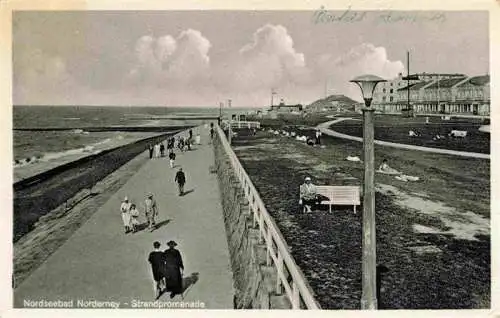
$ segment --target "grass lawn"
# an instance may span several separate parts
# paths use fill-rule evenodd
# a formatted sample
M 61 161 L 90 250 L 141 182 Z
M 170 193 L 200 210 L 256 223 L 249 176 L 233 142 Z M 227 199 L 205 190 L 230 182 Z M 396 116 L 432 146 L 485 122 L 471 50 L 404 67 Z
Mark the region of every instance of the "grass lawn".
M 447 121 L 442 120 L 438 117 L 429 117 L 429 123 L 425 124 L 425 117 L 407 118 L 395 115 L 383 115 L 377 114 L 375 117 L 375 138 L 379 140 L 430 147 L 482 153 L 490 153 L 490 134 L 478 131 L 478 128 L 485 123 L 482 119 L 453 118 Z M 332 125 L 331 129 L 346 134 L 362 137 L 362 121 L 358 120 L 348 120 Z M 463 138 L 447 138 L 443 140 L 432 141 L 435 134 L 446 135 L 452 130 L 463 130 L 467 131 L 467 137 Z M 408 137 L 409 130 L 419 131 L 421 135 L 420 137 Z M 358 114 L 357 119 L 363 119 Z
M 486 160 L 460 158 L 377 146 L 375 152 L 377 166 L 383 158 L 387 158 L 391 166 L 407 174 L 422 177 L 420 182 L 404 183 L 386 175 L 376 175 L 377 262 L 386 269 L 381 275 L 379 308 L 429 309 L 434 308 L 488 308 L 490 304 L 490 237 L 489 233 L 490 197 L 490 163 Z M 316 184 L 362 183 L 363 164 L 346 161 L 348 154 L 361 157 L 362 144 L 323 136 L 325 148 L 311 147 L 287 137 L 276 136 L 262 130 L 252 137 L 241 130 L 234 142 L 234 149 L 258 190 L 268 209 L 280 228 L 298 264 L 303 270 L 323 308 L 332 309 L 359 309 L 361 294 L 361 215 L 354 215 L 351 207 L 336 207 L 332 215 L 325 209 L 309 215 L 300 214 L 297 207 L 299 186 L 307 175 L 312 176 Z M 320 117 L 296 120 L 298 125 L 311 126 L 326 120 Z M 291 125 L 294 121 L 281 119 L 264 123 L 270 126 Z M 305 127 L 288 127 L 288 131 L 295 130 L 304 135 L 312 135 L 313 131 Z

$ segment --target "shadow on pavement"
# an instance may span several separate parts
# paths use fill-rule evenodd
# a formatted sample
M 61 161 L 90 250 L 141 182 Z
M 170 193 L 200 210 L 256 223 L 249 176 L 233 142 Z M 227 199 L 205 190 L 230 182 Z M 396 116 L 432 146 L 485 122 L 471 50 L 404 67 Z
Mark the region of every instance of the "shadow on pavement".
M 180 196 L 185 196 L 195 191 L 193 190 L 195 189 L 189 189 L 191 190 L 184 191 L 184 193 Z
M 134 233 L 137 233 L 147 228 L 148 224 L 146 223 L 141 223 L 136 226 L 136 232 Z
M 183 296 L 185 296 L 185 292 L 189 289 L 189 287 L 195 284 L 199 279 L 199 274 L 200 273 L 196 272 L 187 277 L 184 277 L 182 283 L 182 290 Z
M 182 282 L 182 286 L 181 297 L 183 298 L 185 297 L 190 286 L 194 285 L 199 279 L 199 274 L 200 273 L 196 272 L 191 274 L 191 275 L 187 277 L 183 277 Z M 162 297 L 165 293 L 169 292 L 169 291 L 165 289 L 160 292 L 159 293 L 154 299 L 158 299 Z
M 169 222 L 170 224 L 171 219 L 167 219 L 165 220 L 160 222 L 156 224 L 156 227 L 155 225 L 154 230 L 157 230 L 163 226 L 168 224 Z

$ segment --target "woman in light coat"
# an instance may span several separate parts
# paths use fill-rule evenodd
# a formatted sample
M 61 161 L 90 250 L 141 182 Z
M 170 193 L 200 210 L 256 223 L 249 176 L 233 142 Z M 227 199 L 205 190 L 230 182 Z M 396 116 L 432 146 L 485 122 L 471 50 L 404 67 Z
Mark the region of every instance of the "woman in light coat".
M 130 223 L 131 219 L 130 214 L 131 203 L 129 201 L 127 197 L 126 196 L 122 202 L 120 209 L 121 211 L 121 215 L 123 223 L 125 229 L 125 233 L 127 233 L 129 232 L 131 227 Z
M 157 144 L 154 146 L 155 154 L 155 158 L 160 158 L 160 146 L 161 145 Z

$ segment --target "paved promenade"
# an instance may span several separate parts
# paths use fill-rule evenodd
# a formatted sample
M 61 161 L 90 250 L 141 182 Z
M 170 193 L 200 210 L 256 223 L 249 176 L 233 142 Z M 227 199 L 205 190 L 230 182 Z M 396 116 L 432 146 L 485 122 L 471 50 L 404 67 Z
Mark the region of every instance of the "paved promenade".
M 178 243 L 177 249 L 181 252 L 185 266 L 184 279 L 189 286 L 184 293 L 184 302 L 203 302 L 206 308 L 233 309 L 232 274 L 216 174 L 209 174 L 209 166 L 213 164 L 213 151 L 208 142 L 208 129 L 200 128 L 202 132 L 202 145 L 195 145 L 192 151 L 177 154 L 176 165 L 182 166 L 187 178 L 185 189 L 189 193 L 179 198 L 174 178 L 177 168 L 171 170 L 167 158 L 154 159 L 149 161 L 62 246 L 26 279 L 14 292 L 14 307 L 23 307 L 24 300 L 74 300 L 74 307 L 79 300 L 116 301 L 123 308 L 130 308 L 135 300 L 154 301 L 151 269 L 147 260 L 153 241 L 160 241 L 163 249 L 167 249 L 166 242 L 172 239 Z M 158 229 L 153 232 L 142 230 L 134 234 L 124 234 L 119 207 L 124 196 L 139 206 L 141 213 L 141 221 L 145 222 L 142 206 L 147 192 L 154 193 L 159 207 Z M 170 301 L 169 294 L 165 293 L 159 300 Z M 182 296 L 178 295 L 172 301 L 180 301 Z
M 439 148 L 435 148 L 412 145 L 389 142 L 379 140 L 375 140 L 374 143 L 378 145 L 386 146 L 396 148 L 421 151 L 435 153 L 465 157 L 485 159 L 490 159 L 490 155 L 488 154 L 469 152 L 451 150 Z M 347 120 L 353 120 L 353 118 L 341 118 L 334 120 L 330 121 L 319 124 L 316 128 L 320 130 L 324 134 L 335 137 L 345 139 L 361 142 L 363 142 L 363 138 L 340 133 L 329 128 L 332 125 L 339 122 Z

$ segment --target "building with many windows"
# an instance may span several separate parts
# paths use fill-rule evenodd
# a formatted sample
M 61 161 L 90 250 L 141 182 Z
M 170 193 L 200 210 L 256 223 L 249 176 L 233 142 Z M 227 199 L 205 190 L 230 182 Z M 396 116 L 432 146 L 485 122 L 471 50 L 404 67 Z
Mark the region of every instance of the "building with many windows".
M 392 80 L 386 82 L 382 82 L 377 85 L 373 94 L 372 105 L 377 109 L 379 109 L 379 105 L 382 109 L 384 105 L 395 102 L 397 98 L 397 90 L 407 85 L 407 81 L 403 79 L 402 73 L 399 73 L 398 77 Z
M 490 79 L 489 75 L 470 77 L 463 74 L 448 74 L 418 73 L 418 80 L 410 81 L 410 85 L 405 85 L 399 88 L 394 92 L 387 96 L 381 95 L 374 96 L 374 106 L 378 111 L 386 113 L 400 113 L 408 107 L 408 92 L 411 107 L 415 113 L 436 113 L 449 114 L 453 113 L 462 114 L 489 115 L 490 111 L 490 90 L 489 85 Z M 383 92 L 384 87 L 390 82 L 380 84 L 386 84 L 381 86 L 379 92 Z M 395 80 L 399 84 L 401 80 Z

